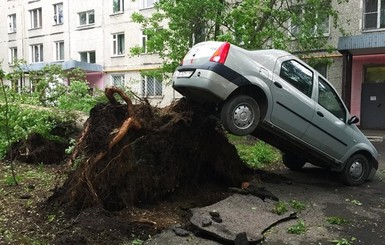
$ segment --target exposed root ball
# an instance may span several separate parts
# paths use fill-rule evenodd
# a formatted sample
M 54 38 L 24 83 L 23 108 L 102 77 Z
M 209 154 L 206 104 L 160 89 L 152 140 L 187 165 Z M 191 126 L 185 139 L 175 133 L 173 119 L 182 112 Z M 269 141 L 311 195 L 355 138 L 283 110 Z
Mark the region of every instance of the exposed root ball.
M 241 173 L 244 166 L 237 154 L 235 147 L 228 142 L 223 132 L 217 125 L 217 120 L 211 117 L 209 113 L 183 99 L 177 101 L 168 107 L 161 109 L 155 108 L 146 103 L 132 105 L 120 90 L 112 88 L 106 90 L 106 96 L 110 99 L 110 103 L 97 105 L 91 111 L 90 116 L 78 141 L 71 164 L 81 164 L 69 177 L 60 191 L 53 196 L 62 203 L 72 204 L 79 209 L 101 203 L 108 210 L 118 210 L 136 203 L 150 202 L 169 194 L 179 187 L 198 186 L 207 181 L 215 181 L 222 184 L 231 185 L 241 185 Z M 125 100 L 126 104 L 120 104 L 112 97 L 116 92 Z

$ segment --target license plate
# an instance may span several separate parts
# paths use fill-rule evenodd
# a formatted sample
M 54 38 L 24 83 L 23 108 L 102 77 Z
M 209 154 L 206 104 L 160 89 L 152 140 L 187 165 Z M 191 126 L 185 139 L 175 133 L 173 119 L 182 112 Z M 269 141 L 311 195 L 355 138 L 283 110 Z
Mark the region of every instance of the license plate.
M 192 76 L 190 75 L 192 75 L 194 71 L 178 71 L 177 76 L 179 78 L 188 78 Z

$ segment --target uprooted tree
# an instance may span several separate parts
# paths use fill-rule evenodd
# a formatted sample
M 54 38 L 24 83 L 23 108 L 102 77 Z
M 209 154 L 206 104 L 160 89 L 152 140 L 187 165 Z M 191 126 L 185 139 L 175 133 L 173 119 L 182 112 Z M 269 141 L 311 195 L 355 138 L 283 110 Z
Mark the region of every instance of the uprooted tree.
M 209 112 L 183 99 L 176 101 L 169 106 L 161 109 L 153 107 L 144 101 L 139 104 L 132 104 L 130 99 L 123 91 L 116 88 L 107 88 L 105 93 L 110 103 L 99 104 L 93 108 L 75 147 L 70 164 L 79 166 L 72 172 L 63 186 L 52 198 L 62 204 L 68 204 L 79 209 L 95 205 L 101 205 L 108 210 L 115 210 L 130 206 L 139 202 L 149 202 L 165 196 L 178 188 L 198 186 L 204 182 L 213 180 L 228 185 L 241 185 L 241 174 L 245 167 L 239 157 L 234 146 L 229 143 L 221 127 L 217 124 L 217 120 L 211 117 Z M 116 99 L 116 93 L 123 99 L 122 103 Z

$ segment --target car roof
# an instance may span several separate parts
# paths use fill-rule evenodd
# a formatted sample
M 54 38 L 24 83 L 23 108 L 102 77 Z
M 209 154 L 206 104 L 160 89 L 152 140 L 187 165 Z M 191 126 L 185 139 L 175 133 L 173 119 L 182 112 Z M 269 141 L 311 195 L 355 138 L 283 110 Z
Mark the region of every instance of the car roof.
M 298 57 L 297 57 L 290 53 L 286 51 L 277 49 L 269 49 L 251 50 L 245 49 L 236 45 L 232 44 L 231 43 L 232 50 L 236 52 L 240 52 L 251 58 L 259 63 L 266 68 L 272 71 L 273 70 L 277 60 L 278 59 L 282 57 L 286 57 L 288 59 L 294 59 L 298 60 Z

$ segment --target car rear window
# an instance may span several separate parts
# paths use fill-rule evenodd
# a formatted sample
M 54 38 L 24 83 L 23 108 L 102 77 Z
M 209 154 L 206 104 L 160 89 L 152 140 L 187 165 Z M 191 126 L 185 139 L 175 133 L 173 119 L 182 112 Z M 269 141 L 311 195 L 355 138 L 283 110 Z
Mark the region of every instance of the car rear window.
M 280 72 L 280 77 L 287 81 L 289 83 L 303 93 L 309 97 L 313 96 L 312 95 L 313 85 L 313 72 L 298 62 L 294 60 L 289 60 L 284 62 L 283 61 Z

